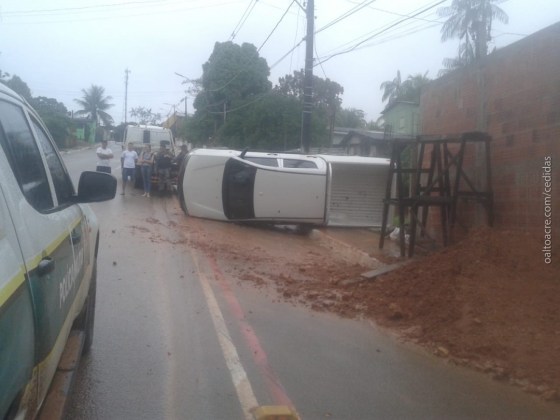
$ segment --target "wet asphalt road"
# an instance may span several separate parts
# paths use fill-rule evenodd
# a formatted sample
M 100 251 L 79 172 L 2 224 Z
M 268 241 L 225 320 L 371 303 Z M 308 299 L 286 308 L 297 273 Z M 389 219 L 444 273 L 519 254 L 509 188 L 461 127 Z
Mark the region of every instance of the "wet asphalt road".
M 120 189 L 113 201 L 92 205 L 101 223 L 101 243 L 98 262 L 98 284 L 95 335 L 91 354 L 82 361 L 70 402 L 67 419 L 251 419 L 250 408 L 254 405 L 292 404 L 304 419 L 393 419 L 506 418 L 527 419 L 560 417 L 559 407 L 541 402 L 517 390 L 492 381 L 476 373 L 446 365 L 444 361 L 403 345 L 366 322 L 339 319 L 335 316 L 317 313 L 282 302 L 274 302 L 260 291 L 240 287 L 212 257 L 189 247 L 185 234 L 188 224 L 174 197 L 141 197 L 139 191 L 120 197 Z M 86 150 L 63 155 L 74 178 L 81 169 L 95 166 L 95 150 Z M 203 229 L 204 220 L 196 224 Z M 113 168 L 119 167 L 115 158 Z

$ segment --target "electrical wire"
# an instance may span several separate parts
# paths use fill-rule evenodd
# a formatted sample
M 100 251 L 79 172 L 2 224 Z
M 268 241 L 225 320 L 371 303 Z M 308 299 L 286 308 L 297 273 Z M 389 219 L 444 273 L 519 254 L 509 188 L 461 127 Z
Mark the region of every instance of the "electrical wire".
M 245 23 L 252 12 L 258 1 L 259 0 L 250 0 L 250 1 L 242 16 L 232 32 L 232 33 L 229 40 L 232 41 L 234 40 L 237 34 Z
M 386 38 L 386 42 L 392 39 L 396 39 L 401 38 L 403 33 L 407 33 L 406 34 L 418 32 L 422 30 L 430 28 L 436 25 L 440 25 L 442 23 L 437 20 L 425 19 L 419 18 L 421 19 L 416 18 L 416 19 L 408 21 L 398 27 L 388 28 L 391 24 L 387 26 L 380 28 L 374 30 L 362 35 L 336 47 L 325 53 L 323 57 L 325 57 L 333 53 L 346 48 L 347 46 L 352 45 L 358 42 L 363 39 L 369 38 L 373 34 L 382 29 L 388 29 L 385 33 L 386 35 L 395 34 L 395 36 Z M 416 26 L 417 30 L 410 32 L 412 31 L 403 32 L 403 29 L 412 25 L 416 25 L 418 19 L 425 22 L 432 23 L 432 25 Z M 409 15 L 398 14 L 399 16 L 408 17 Z M 356 48 L 357 50 L 362 48 Z M 378 45 L 379 43 L 374 44 Z
M 366 3 L 365 1 L 361 4 L 348 11 L 341 16 L 335 19 L 321 28 L 315 31 L 314 34 L 317 34 L 327 29 L 345 19 L 354 14 L 365 7 L 376 1 L 377 0 L 371 0 Z
M 378 36 L 386 32 L 390 29 L 395 27 L 400 24 L 421 14 L 445 2 L 447 0 L 442 0 L 414 14 L 394 23 L 383 29 L 377 32 L 356 44 L 352 47 L 344 51 L 339 52 L 331 55 L 322 60 L 314 66 L 321 64 L 337 56 L 349 53 L 357 49 L 361 45 L 377 36 Z
M 296 0 L 292 0 L 292 1 L 285 11 L 284 13 L 265 40 L 257 50 L 258 53 L 268 41 L 272 35 L 278 27 L 288 12 L 295 1 Z

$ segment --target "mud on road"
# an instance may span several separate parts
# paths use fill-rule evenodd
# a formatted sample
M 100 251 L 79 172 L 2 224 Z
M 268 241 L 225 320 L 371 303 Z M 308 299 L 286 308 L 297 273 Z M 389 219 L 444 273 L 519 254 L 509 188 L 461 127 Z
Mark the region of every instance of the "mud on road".
M 560 256 L 554 255 L 551 264 L 545 264 L 540 254 L 541 244 L 528 234 L 488 229 L 472 232 L 466 240 L 418 259 L 375 280 L 366 280 L 361 274 L 396 260 L 392 251 L 381 253 L 377 250 L 378 237 L 375 232 L 364 230 L 314 230 L 310 235 L 304 236 L 289 228 L 258 227 L 225 223 L 185 217 L 177 205 L 177 225 L 172 229 L 181 229 L 190 246 L 216 259 L 228 274 L 244 287 L 256 287 L 274 299 L 281 299 L 319 311 L 326 311 L 350 318 L 366 318 L 396 333 L 399 338 L 413 342 L 452 363 L 472 368 L 551 401 L 560 401 L 560 275 Z

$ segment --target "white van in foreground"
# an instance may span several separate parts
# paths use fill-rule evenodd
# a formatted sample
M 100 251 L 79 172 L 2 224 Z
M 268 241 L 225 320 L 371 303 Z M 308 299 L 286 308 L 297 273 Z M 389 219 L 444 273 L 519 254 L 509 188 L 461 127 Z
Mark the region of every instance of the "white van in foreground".
M 213 149 L 197 149 L 189 153 L 180 171 L 178 183 L 178 192 L 181 205 L 186 214 L 193 216 L 228 221 L 246 221 L 282 224 L 368 227 L 381 226 L 383 204 L 390 160 L 384 158 L 345 156 L 286 154 Z

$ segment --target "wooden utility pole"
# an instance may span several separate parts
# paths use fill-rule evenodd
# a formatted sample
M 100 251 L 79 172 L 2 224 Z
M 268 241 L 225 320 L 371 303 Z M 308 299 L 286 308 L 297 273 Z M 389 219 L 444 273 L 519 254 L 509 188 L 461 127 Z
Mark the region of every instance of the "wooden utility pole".
M 306 47 L 305 73 L 304 76 L 304 97 L 302 119 L 301 146 L 304 153 L 309 153 L 311 142 L 311 122 L 313 103 L 313 48 L 314 26 L 314 0 L 308 0 L 306 10 L 307 24 Z
M 128 78 L 130 72 L 131 72 L 128 68 L 126 69 L 125 70 L 125 101 L 124 118 L 124 122 L 126 125 L 127 121 L 127 114 L 128 112 L 127 107 L 127 103 L 128 83 Z

